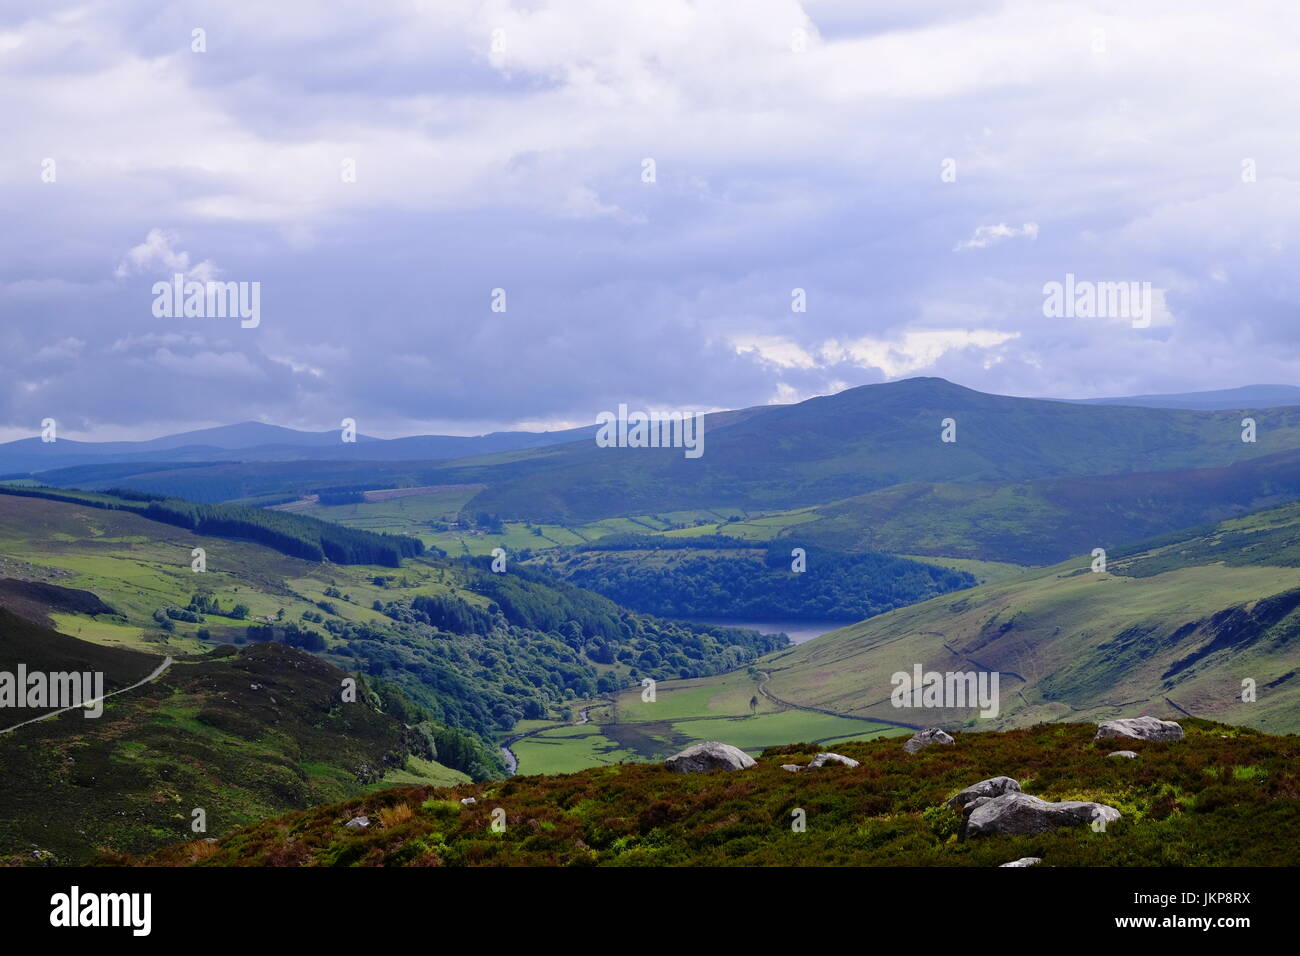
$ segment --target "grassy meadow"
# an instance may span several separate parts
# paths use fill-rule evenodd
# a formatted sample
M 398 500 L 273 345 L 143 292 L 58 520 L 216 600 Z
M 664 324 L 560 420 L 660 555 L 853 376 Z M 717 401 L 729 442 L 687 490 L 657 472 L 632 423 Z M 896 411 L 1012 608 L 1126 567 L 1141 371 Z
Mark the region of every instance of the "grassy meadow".
M 630 689 L 591 706 L 589 723 L 543 722 L 516 729 L 530 734 L 509 745 L 519 761 L 519 774 L 566 773 L 594 766 L 659 761 L 692 744 L 712 740 L 723 741 L 755 755 L 770 747 L 801 741 L 827 745 L 904 734 L 911 731 L 874 721 L 828 715 L 783 707 L 763 695 L 759 688 L 761 675 L 748 669 L 708 678 L 660 682 L 655 687 L 654 700 L 644 700 L 642 689 Z

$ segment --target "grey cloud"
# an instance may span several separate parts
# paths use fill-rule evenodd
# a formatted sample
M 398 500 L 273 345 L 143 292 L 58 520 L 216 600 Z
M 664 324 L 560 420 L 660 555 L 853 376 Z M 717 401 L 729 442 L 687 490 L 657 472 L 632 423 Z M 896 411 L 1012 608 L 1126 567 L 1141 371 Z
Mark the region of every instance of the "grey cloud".
M 1277 117 L 1295 114 L 1296 86 L 1260 72 L 1283 29 L 1263 34 L 1211 3 L 1157 2 L 1128 13 L 1101 2 L 1057 18 L 1035 3 L 984 3 L 952 14 L 941 4 L 762 1 L 750 11 L 612 5 L 589 23 L 578 3 L 231 6 L 210 2 L 156 3 L 88 3 L 82 19 L 57 19 L 75 6 L 56 2 L 25 18 L 0 13 L 0 71 L 15 90 L 11 147 L 0 160 L 0 197 L 12 226 L 0 238 L 0 427 L 31 427 L 48 414 L 92 429 L 255 418 L 326 428 L 350 414 L 384 434 L 386 423 L 435 422 L 473 432 L 520 422 L 581 422 L 620 402 L 706 408 L 743 406 L 906 374 L 939 374 L 983 390 L 1067 396 L 1189 390 L 1297 378 L 1294 316 L 1299 134 Z M 173 237 L 172 252 L 219 267 L 223 279 L 263 284 L 261 327 L 151 316 L 149 286 L 179 260 L 131 253 L 154 230 Z M 1041 288 L 1065 275 L 1150 282 L 1162 290 L 1174 324 L 1138 331 L 1115 322 L 1045 319 Z M 806 14 L 820 39 L 803 55 L 784 50 L 781 37 Z M 493 23 L 509 25 L 513 54 L 495 66 L 484 46 Z M 736 342 L 777 343 L 811 359 L 792 364 Z M 979 228 L 1038 224 L 1034 241 L 979 233 Z M 856 355 L 892 354 L 885 369 L 824 345 L 868 341 Z M 1087 48 L 1090 23 L 1106 23 L 1110 52 L 1100 59 Z M 208 53 L 188 53 L 189 30 L 208 30 Z M 1256 157 L 1259 182 L 1240 182 L 1241 158 Z M 489 293 L 505 287 L 510 311 L 490 312 Z M 40 182 L 40 160 L 58 160 L 58 182 Z M 357 158 L 358 182 L 341 182 L 339 161 Z M 807 312 L 790 311 L 794 287 L 807 290 Z M 657 182 L 641 182 L 642 158 L 656 160 Z M 680 36 L 664 25 L 669 11 L 691 26 Z M 956 159 L 957 182 L 940 180 L 943 159 Z

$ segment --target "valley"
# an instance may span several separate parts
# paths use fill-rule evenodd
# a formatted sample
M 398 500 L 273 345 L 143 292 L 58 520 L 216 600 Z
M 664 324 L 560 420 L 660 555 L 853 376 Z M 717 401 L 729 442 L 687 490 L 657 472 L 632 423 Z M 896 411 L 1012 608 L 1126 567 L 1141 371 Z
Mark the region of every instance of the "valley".
M 0 9 L 0 71 L 6 92 L 0 320 L 0 882 L 0 915 L 15 938 L 249 946 L 267 912 L 292 945 L 363 950 L 387 943 L 396 922 L 486 927 L 516 944 L 616 917 L 622 936 L 641 935 L 646 900 L 693 903 L 693 919 L 658 919 L 658 936 L 741 923 L 751 908 L 719 892 L 721 869 L 799 903 L 784 920 L 874 940 L 890 910 L 906 946 L 931 950 L 993 922 L 1015 946 L 1116 940 L 1239 949 L 1295 929 L 1278 873 L 1300 866 L 1300 341 L 1295 330 L 1300 189 L 1289 107 L 1296 3 L 764 0 L 758 3 L 544 0 L 367 3 L 41 0 Z M 373 881 L 284 870 L 384 867 Z
M 146 854 L 184 838 L 184 806 L 204 807 L 217 837 L 276 814 L 397 786 L 491 785 L 655 764 L 692 745 L 722 740 L 757 760 L 783 749 L 894 746 L 923 726 L 1002 734 L 1154 711 L 1277 734 L 1300 732 L 1295 633 L 1300 624 L 1300 485 L 1299 408 L 1259 414 L 1271 424 L 1268 449 L 1218 447 L 1208 436 L 1235 413 L 1076 407 L 990 397 L 920 380 L 862 391 L 895 428 L 928 401 L 964 402 L 976 421 L 1015 405 L 999 437 L 1023 428 L 1132 430 L 1169 470 L 1138 471 L 1115 453 L 1093 475 L 1053 437 L 1038 436 L 1034 465 L 1006 444 L 916 466 L 961 478 L 920 481 L 859 467 L 872 438 L 809 470 L 782 453 L 769 457 L 771 477 L 730 473 L 758 422 L 791 419 L 806 449 L 823 403 L 721 415 L 702 489 L 716 478 L 732 491 L 709 501 L 672 488 L 673 463 L 651 483 L 668 497 L 652 501 L 626 484 L 656 471 L 589 470 L 586 447 L 559 444 L 455 462 L 188 462 L 149 472 L 114 460 L 20 478 L 0 488 L 0 602 L 14 632 L 43 627 L 50 639 L 21 653 L 56 663 L 58 641 L 105 656 L 111 687 L 174 660 L 158 678 L 106 702 L 106 719 L 87 730 L 69 713 L 0 736 L 19 770 L 0 797 L 33 809 L 23 827 L 0 829 L 0 856 L 30 845 L 64 863 L 99 854 Z M 890 677 L 913 669 L 1000 673 L 998 715 L 983 719 L 970 707 L 895 708 Z M 585 489 L 609 482 L 620 508 L 571 507 L 556 485 L 574 467 Z M 85 771 L 118 794 L 105 808 L 84 807 L 75 783 Z M 845 498 L 842 479 L 808 477 L 856 467 L 869 490 Z M 66 805 L 67 828 L 31 824 L 37 805 Z M 361 710 L 340 709 L 327 685 L 358 682 Z M 553 504 L 512 513 L 515 486 L 543 494 Z M 1201 468 L 1156 435 L 1162 428 L 1199 447 Z M 796 468 L 800 481 L 775 492 L 783 468 Z M 1095 572 L 1090 547 L 1106 548 L 1106 569 Z M 161 496 L 190 489 L 206 506 Z M 371 728 L 361 737 L 344 712 Z

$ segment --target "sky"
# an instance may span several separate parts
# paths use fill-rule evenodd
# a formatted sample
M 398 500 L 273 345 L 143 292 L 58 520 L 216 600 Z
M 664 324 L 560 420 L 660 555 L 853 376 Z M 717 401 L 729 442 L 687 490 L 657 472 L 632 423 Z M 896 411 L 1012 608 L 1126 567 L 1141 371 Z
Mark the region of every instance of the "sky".
M 247 419 L 324 430 L 349 417 L 375 436 L 580 426 L 615 408 L 707 410 L 794 401 L 854 386 L 933 374 L 985 392 L 1048 397 L 1095 397 L 1300 382 L 1298 232 L 1300 225 L 1300 7 L 1293 3 L 852 0 L 427 2 L 421 0 L 0 2 L 0 440 L 35 435 L 53 417 L 65 437 L 116 441 Z M 177 275 L 259 289 L 257 326 L 224 316 L 158 316 L 154 284 Z M 1045 315 L 1045 284 L 1076 280 L 1148 284 L 1150 319 Z

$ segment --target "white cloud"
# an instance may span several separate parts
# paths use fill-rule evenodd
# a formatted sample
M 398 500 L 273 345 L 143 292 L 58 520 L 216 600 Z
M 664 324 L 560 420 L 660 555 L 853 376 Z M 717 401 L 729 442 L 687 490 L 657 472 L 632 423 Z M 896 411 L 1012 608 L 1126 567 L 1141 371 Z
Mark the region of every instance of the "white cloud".
M 192 266 L 190 253 L 172 248 L 177 239 L 173 234 L 155 228 L 150 230 L 144 242 L 131 248 L 120 262 L 113 275 L 119 278 L 145 273 L 169 274 L 180 273 L 197 281 L 205 282 L 215 278 L 220 272 L 210 260 L 204 260 Z
M 743 335 L 732 338 L 729 343 L 738 355 L 750 355 L 783 369 L 824 369 L 847 364 L 869 369 L 879 369 L 888 379 L 919 372 L 929 368 L 948 353 L 966 349 L 989 350 L 1018 338 L 1020 333 L 989 330 L 964 330 L 950 329 L 907 331 L 892 339 L 865 337 L 845 341 L 827 340 L 813 351 L 778 336 Z M 801 394 L 788 384 L 777 396 Z
M 989 350 L 1018 338 L 1021 333 L 990 330 L 925 330 L 906 332 L 896 339 L 886 340 L 864 337 L 842 343 L 834 341 L 827 342 L 821 349 L 823 360 L 830 362 L 850 362 L 864 368 L 879 368 L 887 377 L 894 378 L 919 372 L 932 366 L 947 353 L 965 349 Z
M 809 369 L 817 367 L 818 363 L 814 356 L 792 341 L 773 335 L 740 335 L 730 338 L 730 344 L 737 354 L 754 354 L 763 361 L 781 368 L 794 368 Z
M 33 360 L 39 362 L 65 360 L 76 358 L 83 352 L 86 344 L 83 340 L 73 337 L 66 337 L 53 344 L 42 347 L 33 355 Z
M 1007 239 L 1022 237 L 1026 237 L 1032 240 L 1037 239 L 1039 232 L 1038 224 L 1034 222 L 1029 222 L 1024 224 L 1019 228 L 1002 223 L 977 227 L 973 235 L 970 239 L 959 241 L 954 247 L 953 251 L 960 251 L 973 248 L 984 248 Z

